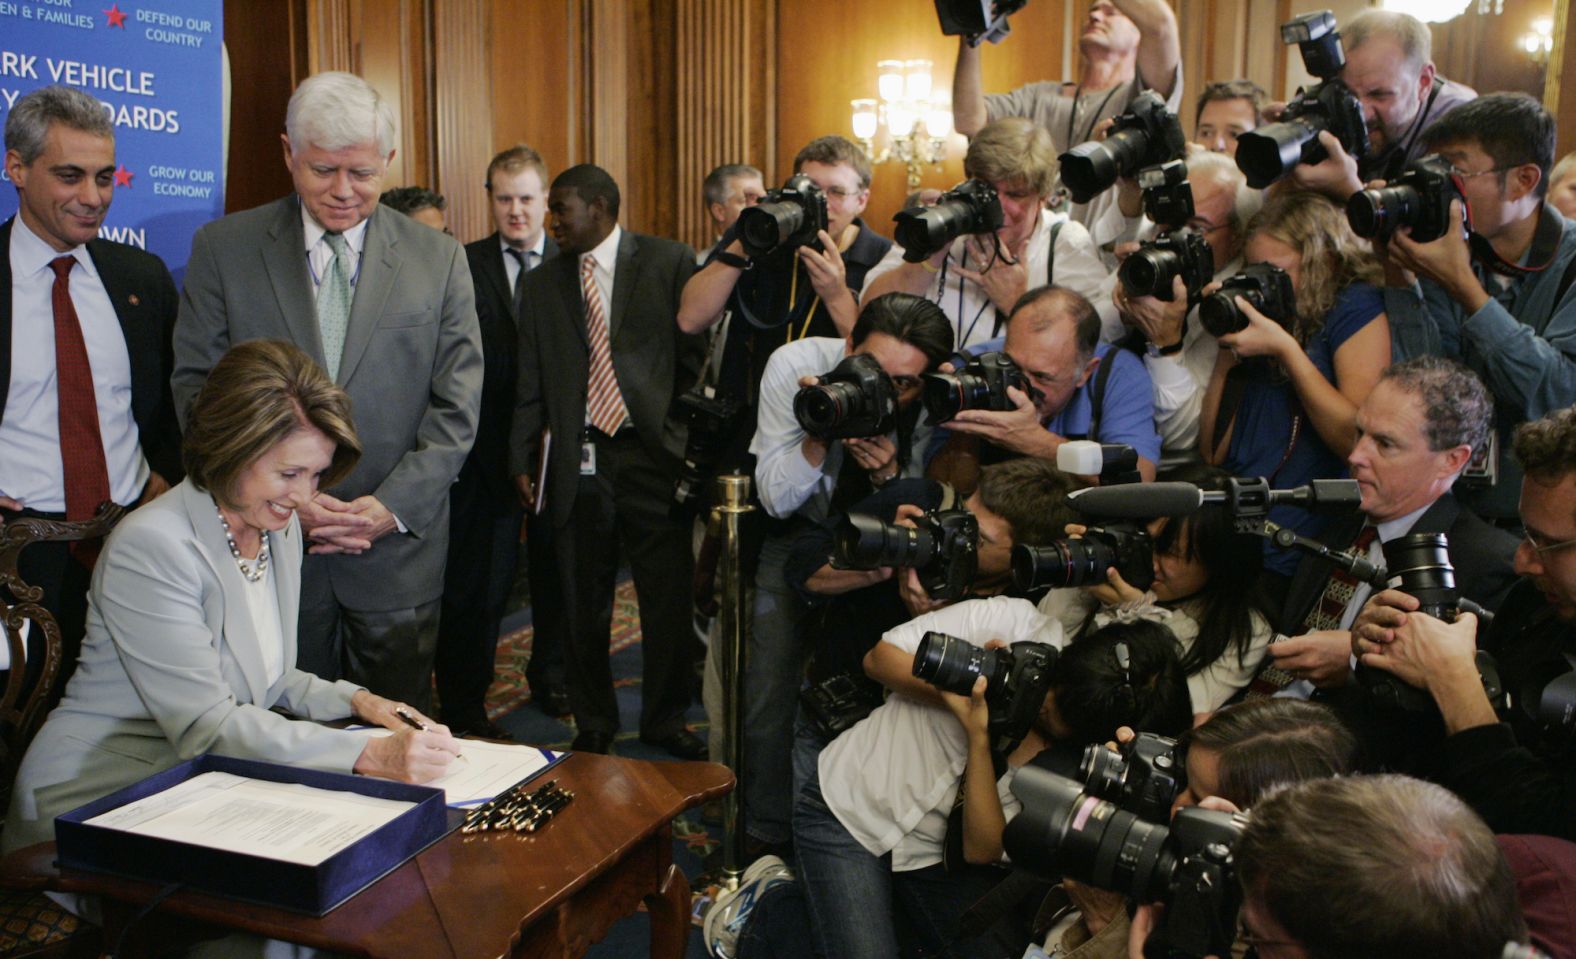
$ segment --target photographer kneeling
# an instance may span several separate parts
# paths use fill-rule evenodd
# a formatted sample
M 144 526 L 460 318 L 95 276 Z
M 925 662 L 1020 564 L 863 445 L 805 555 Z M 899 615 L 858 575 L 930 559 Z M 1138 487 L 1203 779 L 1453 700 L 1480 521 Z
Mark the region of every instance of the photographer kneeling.
M 1568 708 L 1573 685 L 1569 657 L 1576 654 L 1576 522 L 1576 414 L 1573 407 L 1518 428 L 1514 451 L 1522 469 L 1520 515 L 1527 534 L 1515 555 L 1515 569 L 1524 578 L 1508 593 L 1483 643 L 1496 660 L 1501 686 L 1521 701 L 1503 721 L 1497 716 L 1475 662 L 1477 619 L 1464 613 L 1452 625 L 1418 612 L 1419 600 L 1393 589 L 1374 595 L 1354 625 L 1353 650 L 1365 665 L 1389 670 L 1405 681 L 1428 691 L 1441 712 L 1448 735 L 1437 748 L 1433 775 L 1472 804 L 1497 832 L 1543 833 L 1576 840 L 1576 769 Z
M 794 816 L 795 841 L 818 954 L 843 959 L 897 955 L 899 930 L 929 954 L 967 956 L 1008 955 L 1008 949 L 980 940 L 954 941 L 963 910 L 1000 878 L 1000 871 L 983 866 L 1000 858 L 1002 825 L 1019 809 L 1007 789 L 1017 768 L 1053 744 L 1067 744 L 1075 758 L 1086 744 L 1111 738 L 1120 724 L 1171 734 L 1186 727 L 1190 710 L 1169 635 L 1154 623 L 1120 624 L 1056 655 L 1061 629 L 1026 601 L 998 597 L 963 603 L 927 614 L 886 634 L 866 658 L 867 672 L 894 691 L 885 704 L 822 751 L 816 773 L 797 797 Z M 1007 658 L 1003 649 L 986 652 L 977 671 L 988 679 L 973 681 L 959 654 L 1003 637 L 1017 641 Z M 944 692 L 913 674 L 919 668 L 953 689 L 970 688 L 971 697 Z M 950 872 L 943 863 L 948 845 L 973 867 Z M 960 821 L 948 826 L 960 788 L 964 791 Z M 948 635 L 942 644 L 933 635 L 922 644 L 929 630 Z
M 1315 193 L 1286 193 L 1269 200 L 1248 225 L 1243 287 L 1230 280 L 1224 290 L 1217 359 L 1200 416 L 1200 439 L 1204 462 L 1223 466 L 1234 475 L 1266 477 L 1276 487 L 1296 487 L 1313 479 L 1345 477 L 1347 457 L 1357 441 L 1356 413 L 1391 358 L 1389 327 L 1378 287 L 1379 268 L 1352 231 L 1343 212 Z M 1324 523 L 1311 513 L 1291 505 L 1271 508 L 1269 520 L 1305 536 L 1316 536 Z M 1294 571 L 1300 555 L 1265 542 L 1265 568 L 1286 578 Z
M 760 553 L 751 633 L 747 640 L 745 690 L 747 830 L 755 842 L 786 844 L 792 798 L 790 760 L 793 725 L 805 654 L 799 626 L 805 605 L 784 580 L 784 566 L 796 535 L 903 474 L 910 461 L 921 375 L 936 368 L 951 353 L 951 328 L 938 307 L 914 295 L 890 294 L 865 304 L 848 340 L 814 336 L 784 346 L 773 354 L 762 379 L 757 429 L 752 445 L 758 496 L 772 523 Z
M 1202 718 L 1225 704 L 1237 691 L 1248 684 L 1264 659 L 1273 631 L 1255 601 L 1262 551 L 1255 536 L 1235 532 L 1232 515 L 1225 509 L 1206 508 L 1186 518 L 1159 518 L 1144 525 L 1123 523 L 1092 529 L 1070 527 L 1082 537 L 1035 551 L 1035 586 L 1056 586 L 1040 602 L 1041 610 L 1061 623 L 1072 640 L 1112 622 L 1146 618 L 1164 624 L 1174 636 L 1195 712 Z M 1210 490 L 1225 490 L 1228 473 L 1210 467 L 1188 466 L 1168 474 L 1168 479 L 1191 483 Z M 1110 554 L 1111 562 L 1069 560 L 1092 547 Z

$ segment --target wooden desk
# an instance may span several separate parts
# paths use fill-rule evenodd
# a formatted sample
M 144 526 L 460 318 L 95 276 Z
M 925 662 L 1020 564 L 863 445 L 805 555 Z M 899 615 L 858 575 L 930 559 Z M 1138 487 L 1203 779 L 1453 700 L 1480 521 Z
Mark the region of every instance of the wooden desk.
M 546 775 L 577 794 L 575 800 L 537 834 L 471 835 L 453 833 L 326 916 L 315 918 L 197 893 L 178 892 L 158 908 L 163 914 L 360 956 L 476 959 L 580 956 L 614 923 L 644 900 L 651 917 L 651 956 L 681 959 L 689 930 L 690 888 L 672 860 L 671 820 L 680 813 L 733 788 L 732 772 L 717 764 L 642 761 L 575 753 Z M 159 886 L 56 866 L 54 842 L 22 848 L 0 861 L 0 881 L 8 886 L 105 896 L 106 949 L 131 915 L 157 892 Z

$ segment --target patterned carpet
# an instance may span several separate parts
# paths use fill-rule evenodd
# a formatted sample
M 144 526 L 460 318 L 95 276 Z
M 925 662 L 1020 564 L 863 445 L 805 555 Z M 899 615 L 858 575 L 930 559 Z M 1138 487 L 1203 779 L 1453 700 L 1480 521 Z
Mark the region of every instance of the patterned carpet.
M 575 733 L 569 721 L 548 717 L 530 705 L 530 691 L 524 672 L 530 659 L 534 633 L 527 608 L 507 618 L 498 645 L 495 681 L 486 696 L 489 716 L 520 741 L 557 748 L 567 748 Z M 641 684 L 641 637 L 633 583 L 625 577 L 616 588 L 610 643 L 611 663 L 622 730 L 615 739 L 614 753 L 631 759 L 672 760 L 668 754 L 640 742 L 637 735 Z M 704 821 L 700 810 L 693 810 L 673 822 L 674 860 L 698 892 L 711 882 L 709 870 L 719 858 L 721 838 L 720 823 Z M 649 919 L 643 911 L 614 924 L 607 937 L 588 951 L 588 959 L 608 959 L 647 956 L 649 944 Z M 696 702 L 686 715 L 690 726 L 704 739 L 707 727 L 703 710 Z M 695 927 L 689 939 L 688 959 L 706 959 L 700 928 Z

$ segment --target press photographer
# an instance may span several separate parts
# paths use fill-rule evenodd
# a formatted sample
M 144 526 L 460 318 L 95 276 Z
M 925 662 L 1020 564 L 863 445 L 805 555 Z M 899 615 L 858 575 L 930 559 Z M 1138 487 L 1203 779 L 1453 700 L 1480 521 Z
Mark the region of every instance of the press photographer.
M 1219 350 L 1214 334 L 1199 322 L 1197 302 L 1186 295 L 1188 284 L 1182 276 L 1171 276 L 1165 283 L 1170 297 L 1130 295 L 1120 282 L 1113 289 L 1113 301 L 1124 324 L 1141 334 L 1145 341 L 1144 365 L 1152 378 L 1155 422 L 1162 441 L 1162 465 L 1174 465 L 1199 459 L 1198 423 L 1201 405 Z M 1222 153 L 1195 153 L 1185 161 L 1186 184 L 1191 196 L 1190 209 L 1177 219 L 1156 221 L 1190 229 L 1207 243 L 1211 254 L 1206 282 L 1221 282 L 1239 272 L 1246 225 L 1259 210 L 1261 192 L 1247 188 L 1241 171 Z M 1175 192 L 1175 186 L 1160 188 L 1164 196 Z
M 1492 527 L 1460 505 L 1451 489 L 1474 455 L 1486 447 L 1493 418 L 1493 404 L 1479 378 L 1455 362 L 1436 357 L 1420 357 L 1387 367 L 1356 413 L 1357 441 L 1346 461 L 1362 495 L 1361 512 L 1333 520 L 1318 538 L 1328 547 L 1359 553 L 1380 566 L 1386 562 L 1382 546 L 1413 533 L 1444 533 L 1459 593 L 1494 611 L 1515 581 L 1511 566 L 1516 538 Z M 1270 646 L 1273 667 L 1259 676 L 1261 691 L 1289 685 L 1293 693 L 1305 697 L 1316 687 L 1329 689 L 1346 685 L 1350 679 L 1351 625 L 1370 594 L 1370 587 L 1321 559 L 1307 555 L 1297 565 L 1278 619 L 1278 630 L 1288 637 Z M 1399 761 L 1407 746 L 1384 741 L 1396 738 L 1396 717 L 1386 714 L 1373 720 L 1369 747 Z
M 908 294 L 891 294 L 866 303 L 849 339 L 806 337 L 776 351 L 762 378 L 757 430 L 752 444 L 757 491 L 771 528 L 760 552 L 751 632 L 746 653 L 745 700 L 747 828 L 757 842 L 785 845 L 789 838 L 790 752 L 796 704 L 806 651 L 799 629 L 805 606 L 784 579 L 784 566 L 795 537 L 905 473 L 910 467 L 921 375 L 936 368 L 951 353 L 952 335 L 945 317 L 934 304 Z M 875 411 L 880 421 L 862 436 L 837 437 L 812 435 L 795 413 L 808 404 L 845 427 Z M 821 383 L 830 370 L 850 371 L 850 365 L 865 369 L 851 379 Z M 814 402 L 798 399 L 802 395 L 821 398 Z
M 1062 879 L 1038 905 L 1037 917 L 1059 916 L 1055 924 L 1034 933 L 1048 955 L 1123 955 L 1129 935 L 1129 913 L 1123 892 L 1168 883 L 1137 874 L 1117 876 L 1114 859 L 1106 860 L 1100 849 L 1135 836 L 1149 849 L 1166 843 L 1167 825 L 1178 812 L 1215 796 L 1246 810 L 1271 790 L 1296 782 L 1350 774 L 1356 767 L 1356 742 L 1327 708 L 1293 700 L 1259 700 L 1229 706 L 1173 741 L 1146 733 L 1126 740 L 1119 753 L 1098 745 L 1087 750 L 1075 781 L 1057 782 L 1039 769 L 1016 780 L 1019 795 L 1040 795 L 1009 829 L 1005 840 L 1019 868 L 1032 871 L 1054 860 L 1047 872 Z M 1081 795 L 1105 800 L 1120 809 L 1104 820 L 1095 820 L 1086 837 L 1069 828 L 1067 799 Z M 1168 929 L 1173 946 L 1185 930 L 1208 928 L 1213 917 L 1236 902 L 1233 897 L 1221 902 L 1193 899 L 1180 908 L 1195 910 L 1188 923 L 1180 912 L 1170 912 L 1176 929 Z M 1037 905 L 1032 899 L 1016 908 Z M 1220 920 L 1229 929 L 1231 916 Z
M 1385 303 L 1393 323 L 1397 357 L 1437 354 L 1460 359 L 1482 377 L 1496 400 L 1495 448 L 1462 495 L 1464 503 L 1489 520 L 1514 523 L 1519 474 L 1514 461 L 1505 455 L 1514 426 L 1576 402 L 1576 300 L 1565 295 L 1576 276 L 1576 230 L 1545 199 L 1555 140 L 1555 120 L 1536 100 L 1521 94 L 1492 94 L 1457 108 L 1422 133 L 1423 147 L 1449 164 L 1455 188 L 1465 200 L 1451 200 L 1447 223 L 1467 221 L 1470 233 L 1453 228 L 1437 239 L 1420 243 L 1403 227 L 1388 240 Z
M 1383 956 L 1389 959 L 1534 959 L 1541 954 L 1525 946 L 1529 938 L 1513 877 L 1492 832 L 1459 799 L 1437 786 L 1397 775 L 1312 779 L 1272 793 L 1253 807 L 1230 851 L 1241 900 L 1239 941 L 1263 956 L 1309 957 Z M 1155 908 L 1143 907 L 1134 918 L 1129 943 L 1129 959 L 1144 959 L 1144 943 L 1159 922 Z M 1359 824 L 1361 828 L 1332 828 L 1332 824 Z
M 965 39 L 960 45 L 953 77 L 952 98 L 955 130 L 967 136 L 979 135 L 987 123 L 1010 117 L 1026 118 L 1052 135 L 1051 153 L 1059 154 L 1093 139 L 1098 124 L 1127 111 L 1134 99 L 1147 89 L 1159 93 L 1171 113 L 1179 112 L 1182 88 L 1178 23 L 1170 5 L 1159 0 L 1098 0 L 1090 4 L 1077 41 L 1081 57 L 1077 84 L 1070 96 L 1056 80 L 1032 83 L 1005 94 L 984 94 L 980 50 Z M 1108 190 L 1089 204 L 1071 206 L 1071 219 L 1087 228 L 1096 246 L 1102 249 L 1122 234 L 1127 225 Z
M 1107 300 L 1111 278 L 1084 226 L 1057 218 L 1043 207 L 1051 195 L 1058 167 L 1051 134 L 1021 118 L 993 122 L 973 137 L 963 162 L 968 181 L 942 197 L 936 206 L 897 215 L 896 243 L 866 277 L 865 300 L 894 290 L 920 295 L 937 303 L 955 326 L 955 349 L 962 350 L 1000 336 L 1008 314 L 1027 291 L 1053 282 L 1104 306 L 1114 327 L 1115 315 Z M 994 192 L 994 205 L 985 197 Z
M 1257 538 L 1234 531 L 1234 519 L 1225 508 L 1206 508 L 1186 517 L 1124 523 L 1085 514 L 1073 537 L 1039 548 L 1018 547 L 1014 557 L 1014 576 L 1020 587 L 1052 587 L 1039 605 L 1074 638 L 1113 622 L 1149 619 L 1165 625 L 1174 637 L 1195 713 L 1203 715 L 1218 709 L 1251 680 L 1264 657 L 1273 631 L 1254 598 L 1263 554 Z M 1168 474 L 1170 479 L 1213 490 L 1224 490 L 1227 473 L 1207 467 L 1189 466 Z
M 851 958 L 897 956 L 899 930 L 929 954 L 977 957 L 1022 955 L 1022 933 L 960 938 L 957 924 L 964 910 L 1003 876 L 992 864 L 1000 857 L 1002 827 L 1019 809 L 1008 788 L 1018 770 L 1037 755 L 1066 768 L 1090 742 L 1105 741 L 1123 724 L 1173 735 L 1187 726 L 1189 712 L 1184 686 L 1165 629 L 1151 623 L 1119 624 L 1059 651 L 1060 629 L 1025 601 L 998 597 L 966 602 L 927 614 L 886 634 L 865 660 L 868 673 L 894 691 L 885 704 L 821 752 L 816 773 L 797 797 L 794 813 L 795 841 L 817 954 Z M 987 639 L 1012 639 L 1010 666 L 1003 657 L 1009 649 L 981 650 Z M 1003 755 L 991 748 L 1020 730 L 1022 739 Z M 970 696 L 945 692 L 914 674 L 922 670 L 945 689 L 970 689 Z M 930 658 L 915 657 L 927 632 Z M 1007 717 L 1019 718 L 1009 731 Z
M 1334 135 L 1318 137 L 1329 156 L 1320 163 L 1298 165 L 1292 173 L 1292 181 L 1301 188 L 1317 190 L 1340 204 L 1374 179 L 1394 179 L 1408 163 L 1431 151 L 1423 144 L 1422 132 L 1450 111 L 1478 96 L 1473 90 L 1438 74 L 1431 58 L 1431 32 L 1427 24 L 1406 13 L 1371 8 L 1363 10 L 1344 23 L 1339 31 L 1347 61 L 1338 75 L 1360 105 L 1368 137 L 1367 150 L 1360 160 Z
M 1206 84 L 1197 101 L 1195 128 L 1191 142 L 1211 152 L 1235 158 L 1238 136 L 1254 130 L 1264 122 L 1262 113 L 1267 100 L 1264 90 L 1252 81 L 1239 79 Z
M 1511 694 L 1511 708 L 1502 721 L 1487 698 L 1474 661 L 1477 620 L 1467 613 L 1452 625 L 1419 613 L 1417 599 L 1390 589 L 1369 600 L 1354 626 L 1353 650 L 1365 665 L 1387 670 L 1432 695 L 1449 734 L 1434 756 L 1438 779 L 1472 804 L 1497 832 L 1540 833 L 1576 839 L 1576 756 L 1572 737 L 1576 684 L 1571 682 L 1569 658 L 1576 650 L 1576 551 L 1576 438 L 1576 410 L 1565 409 L 1517 430 L 1513 451 L 1523 470 L 1520 509 L 1527 536 L 1515 554 L 1515 570 L 1522 578 L 1510 592 L 1481 644 L 1496 660 L 1502 684 Z
M 961 491 L 971 491 L 977 483 L 980 466 L 1026 455 L 1052 461 L 1067 440 L 1084 439 L 1131 446 L 1138 452 L 1138 471 L 1144 480 L 1153 479 L 1161 443 L 1154 427 L 1153 388 L 1141 361 L 1133 352 L 1100 342 L 1100 317 L 1084 297 L 1057 286 L 1035 288 L 1019 300 L 1010 315 L 1005 340 L 982 343 L 974 351 L 981 354 L 1000 351 L 1020 371 L 1029 389 L 1004 383 L 1010 410 L 995 401 L 959 411 L 936 431 L 926 475 L 949 483 Z
M 769 356 L 779 346 L 808 336 L 845 338 L 858 316 L 857 296 L 870 269 L 884 257 L 891 243 L 867 227 L 860 217 L 868 201 L 872 168 L 860 147 L 841 136 L 826 136 L 809 142 L 794 158 L 794 178 L 753 205 L 722 235 L 705 265 L 685 285 L 678 315 L 680 329 L 693 333 L 711 328 L 726 311 L 732 315 L 721 354 L 716 395 L 736 408 L 722 465 L 739 465 L 754 428 L 758 386 Z M 752 229 L 758 240 L 750 241 L 744 231 Z
M 962 500 L 948 486 L 926 479 L 899 479 L 799 536 L 792 545 L 784 576 L 806 603 L 810 691 L 800 697 L 807 714 L 795 732 L 795 781 L 798 786 L 814 763 L 805 761 L 848 723 L 880 703 L 880 690 L 864 677 L 862 659 L 883 634 L 915 616 L 961 598 L 993 595 L 1009 589 L 1011 555 L 1015 544 L 1041 545 L 1055 539 L 1075 516 L 1066 505 L 1066 494 L 1082 484 L 1043 460 L 1021 459 L 985 468 L 978 490 Z
M 1221 304 L 1217 360 L 1200 412 L 1200 440 L 1204 460 L 1239 476 L 1265 477 L 1280 488 L 1346 475 L 1344 459 L 1356 443 L 1356 412 L 1391 357 L 1389 329 L 1377 283 L 1379 270 L 1364 245 L 1353 234 L 1342 211 L 1317 193 L 1285 192 L 1271 198 L 1249 224 L 1243 259 L 1284 272 L 1284 279 L 1248 286 L 1263 289 L 1257 308 L 1246 295 Z M 1292 506 L 1277 506 L 1268 518 L 1305 536 L 1316 536 L 1325 520 Z M 1267 569 L 1285 578 L 1293 573 L 1299 557 L 1265 542 Z

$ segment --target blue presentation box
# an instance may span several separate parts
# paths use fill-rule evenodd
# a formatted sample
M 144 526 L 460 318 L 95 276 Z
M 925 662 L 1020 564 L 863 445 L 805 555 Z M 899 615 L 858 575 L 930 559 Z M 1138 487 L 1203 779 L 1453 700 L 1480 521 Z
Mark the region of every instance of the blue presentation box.
M 341 774 L 205 754 L 55 818 L 59 865 L 161 883 L 178 882 L 191 889 L 313 915 L 326 914 L 443 837 L 459 822 L 446 811 L 444 790 L 367 777 Z M 164 790 L 204 772 L 224 772 L 259 780 L 293 783 L 417 804 L 411 809 L 319 865 L 310 866 L 242 854 L 88 825 L 86 821 L 116 808 Z

